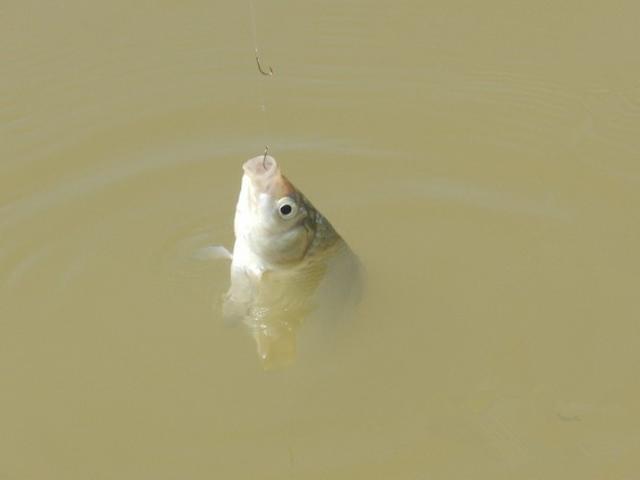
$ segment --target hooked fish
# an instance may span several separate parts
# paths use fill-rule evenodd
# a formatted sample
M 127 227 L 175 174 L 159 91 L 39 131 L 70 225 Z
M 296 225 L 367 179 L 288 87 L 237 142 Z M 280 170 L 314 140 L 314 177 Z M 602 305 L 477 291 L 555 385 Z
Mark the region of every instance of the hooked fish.
M 227 321 L 240 321 L 247 326 L 255 339 L 259 356 L 266 369 L 280 367 L 291 363 L 296 355 L 296 333 L 305 318 L 320 309 L 328 316 L 335 316 L 341 307 L 358 289 L 360 268 L 358 259 L 330 223 L 312 204 L 282 173 L 274 157 L 262 155 L 244 162 L 244 171 L 234 219 L 235 244 L 231 255 L 230 287 L 224 298 L 223 315 Z

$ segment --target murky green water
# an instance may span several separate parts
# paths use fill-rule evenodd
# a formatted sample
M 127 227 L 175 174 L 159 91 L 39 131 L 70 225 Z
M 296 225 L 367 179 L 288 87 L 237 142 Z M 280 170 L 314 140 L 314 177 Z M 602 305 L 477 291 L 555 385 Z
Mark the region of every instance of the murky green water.
M 640 469 L 639 305 L 640 255 L 640 111 L 639 8 L 635 2 L 563 2 L 556 4 L 493 2 L 255 2 L 257 36 L 263 63 L 274 67 L 274 77 L 261 77 L 256 70 L 249 5 L 215 2 L 8 2 L 0 10 L 0 479 L 402 478 L 473 479 L 632 479 Z M 228 264 L 195 258 L 202 246 L 233 243 L 232 220 L 243 160 L 260 153 L 266 142 L 287 174 L 325 214 L 366 264 L 369 286 L 358 313 L 331 342 L 307 337 L 295 366 L 280 372 L 263 372 L 247 332 L 223 326 L 218 302 L 228 283 Z

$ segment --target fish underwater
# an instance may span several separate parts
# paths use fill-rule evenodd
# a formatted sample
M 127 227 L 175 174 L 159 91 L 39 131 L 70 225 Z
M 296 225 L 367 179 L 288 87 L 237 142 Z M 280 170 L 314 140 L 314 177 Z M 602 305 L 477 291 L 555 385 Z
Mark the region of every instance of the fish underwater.
M 361 262 L 330 223 L 282 173 L 274 158 L 265 154 L 246 161 L 234 219 L 235 244 L 231 255 L 230 286 L 223 299 L 223 316 L 226 323 L 243 323 L 255 340 L 258 355 L 265 369 L 275 369 L 289 365 L 295 360 L 298 328 L 311 317 L 319 322 L 329 322 L 341 317 L 347 308 L 356 304 L 361 292 Z

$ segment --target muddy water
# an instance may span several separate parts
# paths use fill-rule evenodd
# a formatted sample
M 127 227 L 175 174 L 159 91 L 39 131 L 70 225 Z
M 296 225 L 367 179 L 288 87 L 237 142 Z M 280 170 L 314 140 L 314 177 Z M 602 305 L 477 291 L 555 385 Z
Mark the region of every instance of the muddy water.
M 630 479 L 640 470 L 639 304 L 640 254 L 640 63 L 637 56 L 639 7 L 633 2 L 568 2 L 522 5 L 501 2 L 255 2 L 256 30 L 263 63 L 275 69 L 274 77 L 260 77 L 255 68 L 249 5 L 209 2 L 70 2 L 4 1 L 0 25 L 0 477 L 10 479 L 321 478 Z M 266 142 L 288 175 L 332 222 L 368 267 L 368 289 L 358 313 L 333 339 L 307 337 L 296 364 L 285 371 L 264 373 L 247 332 L 223 326 L 218 302 L 228 283 L 228 263 L 206 261 L 194 254 L 211 243 L 232 246 L 232 217 L 243 160 L 260 153 Z

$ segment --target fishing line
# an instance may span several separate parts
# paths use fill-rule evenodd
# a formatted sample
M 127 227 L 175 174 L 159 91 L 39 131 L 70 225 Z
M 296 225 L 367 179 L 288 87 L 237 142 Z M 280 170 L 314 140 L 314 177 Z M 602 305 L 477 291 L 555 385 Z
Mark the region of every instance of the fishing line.
M 249 3 L 251 18 L 251 26 L 256 62 L 260 73 L 264 76 L 273 76 L 273 69 L 269 66 L 268 71 L 264 70 L 260 62 L 259 55 L 255 10 L 252 0 Z M 269 148 L 267 142 L 269 135 L 269 125 L 268 112 L 265 97 L 264 87 L 261 80 L 258 89 L 260 100 L 260 107 L 262 114 L 262 124 L 265 149 L 265 160 Z

